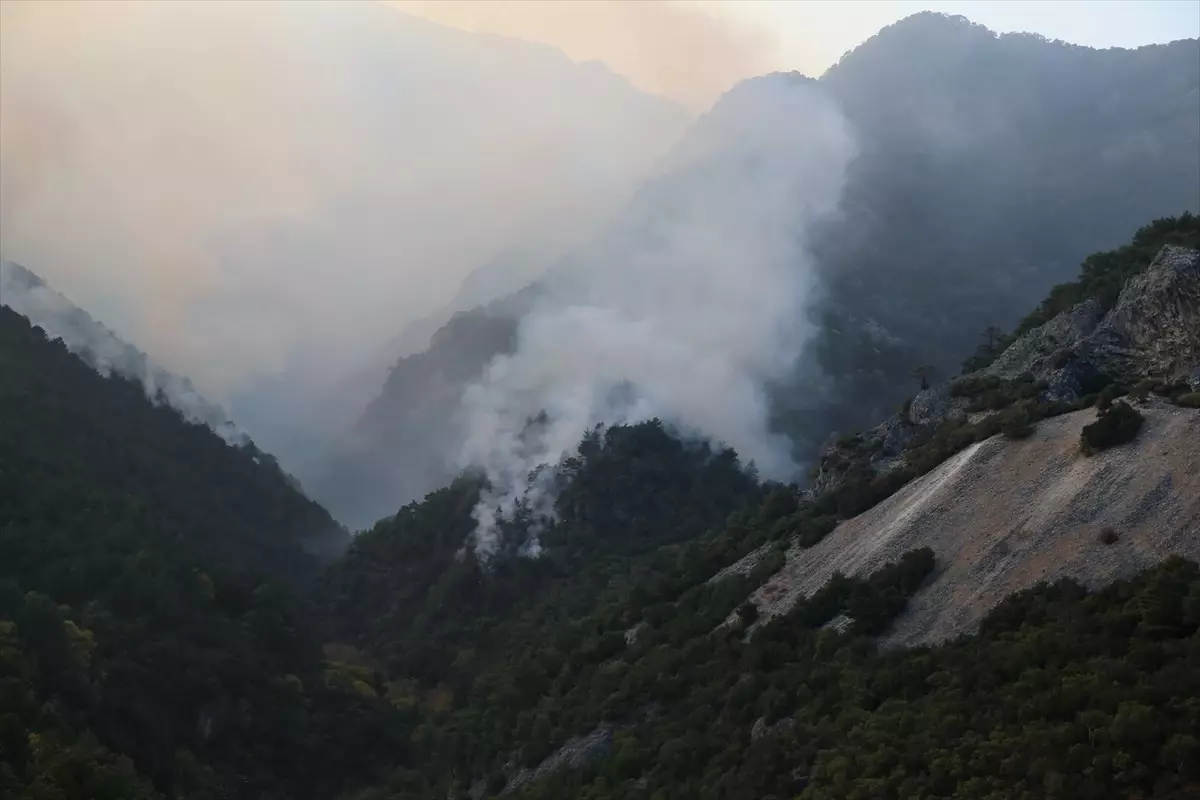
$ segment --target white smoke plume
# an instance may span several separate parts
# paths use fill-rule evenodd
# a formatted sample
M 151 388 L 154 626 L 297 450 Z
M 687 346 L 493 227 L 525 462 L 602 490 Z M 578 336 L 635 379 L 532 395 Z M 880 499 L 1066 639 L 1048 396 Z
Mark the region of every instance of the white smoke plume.
M 10 307 L 44 330 L 50 339 L 60 339 L 69 351 L 80 356 L 103 376 L 117 374 L 140 382 L 148 398 L 154 403 L 165 403 L 176 409 L 189 422 L 206 425 L 230 445 L 247 445 L 250 441 L 248 435 L 229 419 L 222 409 L 199 394 L 190 381 L 151 363 L 143 353 L 120 338 L 23 267 L 0 259 L 0 304 Z
M 227 404 L 268 448 L 286 458 L 305 459 L 315 447 L 293 447 L 315 432 L 335 438 L 379 390 L 387 367 L 402 354 L 388 343 L 412 322 L 445 312 L 467 275 L 511 248 L 523 255 L 488 282 L 497 295 L 519 289 L 617 209 L 652 164 L 675 143 L 691 120 L 668 100 L 647 95 L 598 64 L 576 64 L 550 47 L 449 29 L 375 2 L 241 2 L 105 0 L 11 3 L 0 1 L 0 249 L 4 258 L 26 265 L 169 369 L 190 376 L 205 394 Z
M 518 510 L 540 519 L 552 515 L 554 495 L 545 475 L 577 445 L 584 431 L 602 423 L 625 423 L 659 417 L 684 431 L 732 446 L 769 478 L 788 479 L 795 469 L 786 439 L 769 432 L 766 384 L 785 377 L 811 332 L 805 314 L 815 277 L 806 250 L 806 232 L 813 222 L 836 209 L 854 144 L 842 114 L 814 84 L 800 77 L 776 75 L 740 85 L 700 121 L 661 173 L 595 248 L 554 275 L 551 288 L 521 323 L 515 353 L 493 360 L 482 380 L 467 391 L 462 406 L 468 436 L 462 462 L 484 468 L 490 487 L 476 508 L 475 551 L 485 559 L 501 547 L 500 521 Z M 536 527 L 524 547 L 537 553 Z

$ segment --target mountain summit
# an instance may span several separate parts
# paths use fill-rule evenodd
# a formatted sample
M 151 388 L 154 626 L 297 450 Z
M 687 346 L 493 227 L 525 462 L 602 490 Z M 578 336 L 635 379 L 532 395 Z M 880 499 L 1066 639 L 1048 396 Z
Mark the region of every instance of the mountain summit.
M 889 27 L 851 52 L 817 81 L 786 73 L 753 79 L 731 89 L 696 125 L 598 240 L 566 256 L 557 269 L 568 273 L 574 263 L 626 262 L 634 252 L 656 253 L 655 226 L 702 202 L 719 203 L 723 197 L 720 180 L 707 187 L 674 179 L 668 165 L 703 154 L 713 169 L 731 169 L 730 155 L 701 144 L 715 126 L 759 136 L 772 128 L 786 99 L 818 93 L 840 109 L 855 151 L 842 187 L 814 193 L 838 205 L 837 213 L 809 226 L 801 224 L 810 208 L 799 201 L 771 211 L 807 245 L 793 263 L 792 299 L 799 357 L 788 375 L 765 382 L 773 428 L 794 440 L 796 461 L 810 465 L 830 430 L 855 430 L 883 420 L 904 399 L 913 366 L 925 365 L 945 376 L 963 357 L 963 345 L 989 326 L 1011 327 L 1092 250 L 1119 246 L 1144 221 L 1200 206 L 1200 42 L 1189 40 L 1131 50 L 1094 50 L 1028 35 L 1000 35 L 960 18 L 922 13 Z M 344 520 L 363 525 L 450 479 L 466 435 L 452 410 L 468 386 L 481 381 L 492 359 L 514 351 L 518 322 L 529 314 L 526 299 L 548 285 L 544 280 L 518 298 L 467 311 L 444 327 L 425 352 L 401 358 L 336 456 L 305 478 Z M 752 252 L 722 255 L 732 271 Z M 429 416 L 421 410 L 448 406 L 451 413 Z M 743 176 L 753 175 L 754 161 L 746 160 Z

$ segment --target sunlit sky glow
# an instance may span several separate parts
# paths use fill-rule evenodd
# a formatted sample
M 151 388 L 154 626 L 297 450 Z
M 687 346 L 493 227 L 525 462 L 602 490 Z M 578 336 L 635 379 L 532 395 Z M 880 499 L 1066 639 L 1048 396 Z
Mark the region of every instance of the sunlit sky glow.
M 552 45 L 576 60 L 600 60 L 644 89 L 670 96 L 699 111 L 737 80 L 770 71 L 795 70 L 817 77 L 845 53 L 887 25 L 924 9 L 963 16 L 999 32 L 1024 31 L 1091 47 L 1132 47 L 1200 36 L 1200 0 L 975 0 L 940 2 L 897 0 L 668 0 L 664 2 L 535 0 L 394 0 L 394 4 L 427 18 L 467 30 L 501 34 Z

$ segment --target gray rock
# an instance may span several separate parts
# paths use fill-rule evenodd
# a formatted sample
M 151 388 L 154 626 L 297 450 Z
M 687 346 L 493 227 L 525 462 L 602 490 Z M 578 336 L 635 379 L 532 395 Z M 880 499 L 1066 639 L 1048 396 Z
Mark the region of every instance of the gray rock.
M 1011 380 L 1026 372 L 1048 384 L 1047 400 L 1069 400 L 1078 398 L 1087 379 L 1098 372 L 1130 385 L 1148 374 L 1168 381 L 1190 377 L 1200 361 L 1200 251 L 1170 245 L 1163 248 L 1145 271 L 1129 280 L 1112 309 L 1104 314 L 1096 300 L 1087 300 L 1019 338 L 982 373 Z
M 1074 402 L 1088 391 L 1087 387 L 1103 375 L 1131 386 L 1147 375 L 1168 381 L 1187 380 L 1193 388 L 1200 389 L 1200 251 L 1176 246 L 1165 246 L 1143 273 L 1129 280 L 1112 309 L 1106 313 L 1098 301 L 1090 298 L 1018 338 L 989 367 L 958 380 L 988 376 L 1012 381 L 1027 375 L 1044 384 L 1043 399 L 1052 402 Z M 966 415 L 968 400 L 951 396 L 953 381 L 919 391 L 903 413 L 896 414 L 860 436 L 860 443 L 851 447 L 834 442 L 825 448 L 804 497 L 811 500 L 842 485 L 850 474 L 867 470 L 879 474 L 902 463 L 903 454 L 920 437 L 950 419 Z
M 752 726 L 751 735 L 751 740 L 757 740 L 768 735 L 775 735 L 793 729 L 795 725 L 795 720 L 791 717 L 785 717 L 768 726 L 764 717 L 759 717 Z
M 1187 378 L 1200 360 L 1200 251 L 1166 245 L 1146 271 L 1130 279 L 1113 308 L 1082 347 L 1085 357 L 1114 377 L 1131 383 L 1146 375 L 1170 381 Z
M 511 776 L 502 793 L 507 794 L 530 782 L 565 769 L 577 769 L 608 757 L 613 749 L 613 727 L 603 724 L 587 735 L 570 740 L 532 769 L 523 768 Z
M 1063 361 L 1095 330 L 1104 316 L 1104 312 L 1096 300 L 1088 300 L 1057 316 L 1048 322 L 1028 332 L 1016 340 L 989 366 L 980 372 L 1007 380 L 1013 380 L 1026 373 L 1032 374 L 1036 379 L 1049 380 L 1052 373 L 1062 368 Z

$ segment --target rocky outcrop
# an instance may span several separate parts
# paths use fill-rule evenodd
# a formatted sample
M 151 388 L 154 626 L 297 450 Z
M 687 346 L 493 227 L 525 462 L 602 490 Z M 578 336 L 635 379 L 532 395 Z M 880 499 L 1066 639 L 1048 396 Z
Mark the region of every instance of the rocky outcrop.
M 1052 399 L 1073 399 L 1079 396 L 1077 385 L 1090 374 L 1101 374 L 1130 386 L 1146 376 L 1169 382 L 1188 378 L 1200 364 L 1200 251 L 1167 245 L 1144 272 L 1130 279 L 1113 308 L 1105 314 L 1094 300 L 1083 303 L 1019 338 L 984 372 L 1009 380 L 1024 372 L 1050 384 Z
M 948 385 L 943 384 L 922 390 L 901 410 L 876 427 L 856 436 L 838 439 L 826 445 L 817 464 L 810 475 L 810 483 L 802 493 L 805 499 L 814 499 L 822 494 L 836 490 L 852 475 L 868 471 L 875 474 L 881 474 L 903 463 L 905 451 L 926 434 L 930 433 L 942 423 L 957 416 L 966 417 L 968 403 L 966 399 L 953 396 Z
M 1029 439 L 1011 442 L 1000 436 L 976 443 L 858 517 L 842 522 L 831 534 L 810 549 L 790 548 L 785 566 L 752 595 L 762 620 L 783 612 L 824 585 L 834 572 L 862 576 L 898 560 L 903 553 L 921 547 L 933 548 L 938 566 L 930 581 L 913 599 L 884 640 L 891 645 L 931 644 L 973 630 L 986 613 L 1007 596 L 1040 582 L 1069 577 L 1094 587 L 1141 571 L 1174 554 L 1200 560 L 1200 412 L 1152 400 L 1140 406 L 1146 422 L 1135 441 L 1088 458 L 1079 453 L 1080 430 L 1097 416 L 1091 408 L 1041 421 Z M 1115 543 L 1100 536 L 1107 527 L 1117 533 Z
M 980 371 L 919 392 L 904 409 L 865 433 L 826 445 L 806 494 L 811 498 L 837 488 L 850 476 L 867 470 L 879 474 L 903 462 L 904 450 L 948 420 L 967 415 L 968 399 L 955 396 L 954 385 L 988 376 L 1008 381 L 1030 378 L 1040 386 L 1043 401 L 1071 403 L 1111 380 L 1131 387 L 1146 376 L 1165 382 L 1186 381 L 1194 388 L 1200 387 L 1200 251 L 1168 244 L 1142 273 L 1130 279 L 1112 309 L 1106 312 L 1095 299 L 1087 300 L 1018 338 L 991 365 Z
M 1114 307 L 1080 348 L 1081 356 L 1112 377 L 1131 383 L 1144 376 L 1151 376 L 1169 382 L 1186 378 L 1200 365 L 1200 251 L 1167 245 L 1147 270 L 1131 279 Z
M 795 720 L 791 717 L 784 717 L 770 724 L 767 723 L 765 717 L 759 717 L 752 726 L 751 735 L 751 740 L 757 740 L 766 736 L 782 734 L 795 728 Z
M 587 735 L 571 739 L 550 756 L 533 769 L 521 769 L 509 779 L 502 794 L 509 794 L 530 782 L 564 769 L 578 769 L 608 757 L 613 747 L 613 727 L 603 724 Z
M 981 373 L 1011 380 L 1025 373 L 1049 380 L 1054 372 L 1062 368 L 1065 361 L 1096 328 L 1104 316 L 1104 310 L 1095 299 L 1081 303 L 1022 336 L 1010 345 L 991 365 L 984 369 Z

